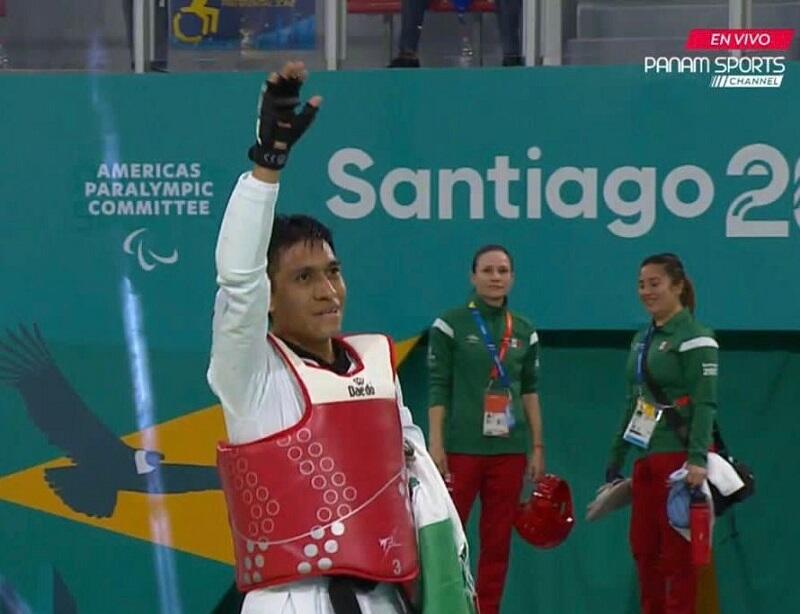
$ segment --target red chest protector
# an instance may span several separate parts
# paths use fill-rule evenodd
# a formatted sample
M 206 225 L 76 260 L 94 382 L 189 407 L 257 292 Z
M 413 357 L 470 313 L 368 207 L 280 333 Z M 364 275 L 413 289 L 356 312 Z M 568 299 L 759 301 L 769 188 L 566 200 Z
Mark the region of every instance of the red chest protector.
M 398 414 L 390 340 L 380 335 L 356 335 L 342 340 L 352 357 L 357 358 L 357 370 L 344 376 L 306 364 L 275 336 L 268 337 L 294 374 L 305 401 L 305 412 L 299 424 L 268 437 L 241 445 L 219 444 L 218 463 L 234 543 L 237 587 L 242 591 L 288 583 L 311 576 L 345 575 L 385 582 L 406 582 L 418 574 L 416 536 L 408 493 L 401 424 Z

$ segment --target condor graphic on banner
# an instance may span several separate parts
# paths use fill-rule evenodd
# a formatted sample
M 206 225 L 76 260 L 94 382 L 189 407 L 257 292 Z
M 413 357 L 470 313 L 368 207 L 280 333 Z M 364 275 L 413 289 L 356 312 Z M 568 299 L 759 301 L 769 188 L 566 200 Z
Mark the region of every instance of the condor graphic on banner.
M 170 0 L 171 38 L 173 46 L 229 49 L 233 48 L 270 50 L 279 49 L 313 49 L 315 44 L 315 0 Z

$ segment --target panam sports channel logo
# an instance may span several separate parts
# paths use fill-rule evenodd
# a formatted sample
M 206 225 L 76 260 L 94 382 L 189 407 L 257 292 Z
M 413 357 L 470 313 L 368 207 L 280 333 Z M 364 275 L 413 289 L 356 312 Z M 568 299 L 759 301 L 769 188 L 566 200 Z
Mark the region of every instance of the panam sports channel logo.
M 777 53 L 787 51 L 791 46 L 794 35 L 794 29 L 696 29 L 689 32 L 685 50 L 695 52 L 720 52 L 733 51 L 737 53 L 712 57 L 695 55 L 675 56 L 645 56 L 644 69 L 645 74 L 701 74 L 710 76 L 709 86 L 716 88 L 777 88 L 781 86 L 786 68 L 786 57 Z

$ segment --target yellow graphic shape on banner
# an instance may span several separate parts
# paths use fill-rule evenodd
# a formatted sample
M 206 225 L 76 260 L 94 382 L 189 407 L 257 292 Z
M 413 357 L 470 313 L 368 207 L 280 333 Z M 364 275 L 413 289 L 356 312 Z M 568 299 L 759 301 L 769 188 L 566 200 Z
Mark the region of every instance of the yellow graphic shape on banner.
M 71 465 L 70 459 L 60 458 L 2 478 L 0 482 L 0 499 L 103 529 L 177 549 L 189 553 L 222 562 L 231 563 L 233 559 L 232 543 L 228 529 L 224 498 L 220 490 L 189 493 L 157 495 L 120 491 L 113 515 L 109 518 L 96 518 L 75 512 L 64 504 L 45 482 L 44 472 L 47 468 Z M 214 466 L 216 443 L 226 437 L 221 408 L 215 405 L 121 438 L 127 445 L 157 450 L 165 455 L 164 463 L 182 463 Z
M 696 614 L 719 614 L 720 610 L 719 604 L 718 585 L 716 574 L 715 564 L 713 560 L 710 564 L 698 568 L 697 575 Z
M 233 563 L 233 549 L 227 521 L 224 497 L 220 490 L 188 493 L 157 495 L 120 491 L 113 515 L 109 518 L 97 518 L 73 511 L 51 490 L 44 478 L 45 469 L 72 465 L 68 458 L 62 457 L 0 478 L 0 500 L 6 501 L 102 529 L 165 546 L 194 555 L 229 564 Z M 218 404 L 123 437 L 122 441 L 134 448 L 156 450 L 164 454 L 164 463 L 215 466 L 216 443 L 226 438 L 222 410 Z M 420 338 L 416 337 L 396 343 L 395 358 L 398 367 L 407 357 Z
M 394 349 L 395 359 L 396 364 L 394 368 L 398 368 L 403 363 L 419 341 L 420 335 L 403 341 L 397 342 Z

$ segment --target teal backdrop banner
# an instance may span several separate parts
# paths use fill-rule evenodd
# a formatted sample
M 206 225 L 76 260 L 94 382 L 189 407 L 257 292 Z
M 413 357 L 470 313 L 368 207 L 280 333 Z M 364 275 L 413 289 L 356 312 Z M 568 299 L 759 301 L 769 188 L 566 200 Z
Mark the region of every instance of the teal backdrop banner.
M 643 75 L 641 67 L 467 72 L 439 71 L 313 74 L 305 91 L 326 97 L 316 124 L 294 153 L 283 179 L 280 211 L 314 213 L 333 228 L 352 296 L 345 324 L 351 330 L 385 330 L 401 339 L 425 329 L 437 313 L 466 297 L 471 256 L 480 245 L 498 242 L 509 246 L 518 274 L 512 303 L 546 329 L 630 329 L 642 322 L 635 291 L 638 262 L 652 252 L 673 251 L 681 255 L 698 288 L 700 317 L 717 329 L 783 330 L 800 328 L 798 169 L 800 121 L 792 110 L 800 91 L 800 69 L 790 64 L 781 90 L 729 90 L 709 88 L 706 80 L 689 75 Z M 118 339 L 124 278 L 140 294 L 151 337 L 159 343 L 182 347 L 206 344 L 213 289 L 213 245 L 229 189 L 248 164 L 244 153 L 254 134 L 253 117 L 261 76 L 253 74 L 159 76 L 5 76 L 0 89 L 0 227 L 6 297 L 0 306 L 0 321 L 55 321 L 68 339 Z
M 568 542 L 551 552 L 535 551 L 516 538 L 504 613 L 557 612 L 625 614 L 637 611 L 635 574 L 626 542 L 627 511 L 591 526 L 582 515 L 600 482 L 610 438 L 621 413 L 627 334 L 646 319 L 636 297 L 637 264 L 651 252 L 678 252 L 697 286 L 700 319 L 739 344 L 721 347 L 720 420 L 732 449 L 756 469 L 759 494 L 717 525 L 715 559 L 723 612 L 733 614 L 800 611 L 800 596 L 793 573 L 800 532 L 790 517 L 799 499 L 792 486 L 799 468 L 792 442 L 800 383 L 796 330 L 800 330 L 800 190 L 798 186 L 800 67 L 788 64 L 781 89 L 712 89 L 708 78 L 683 74 L 644 75 L 641 67 L 389 71 L 312 74 L 305 93 L 324 95 L 323 108 L 283 174 L 279 210 L 316 215 L 333 228 L 349 291 L 346 329 L 386 331 L 401 341 L 423 332 L 437 315 L 467 298 L 472 253 L 486 243 L 503 243 L 514 255 L 517 277 L 510 304 L 542 329 L 542 397 L 549 469 L 570 480 L 578 523 Z M 215 442 L 224 437 L 223 419 L 205 380 L 215 282 L 214 245 L 229 190 L 249 165 L 245 153 L 254 136 L 254 115 L 262 74 L 12 75 L 0 77 L 0 274 L 0 602 L 18 612 L 234 612 L 232 549 L 215 465 Z M 420 344 L 400 370 L 408 404 L 421 425 L 427 424 L 425 348 Z

